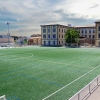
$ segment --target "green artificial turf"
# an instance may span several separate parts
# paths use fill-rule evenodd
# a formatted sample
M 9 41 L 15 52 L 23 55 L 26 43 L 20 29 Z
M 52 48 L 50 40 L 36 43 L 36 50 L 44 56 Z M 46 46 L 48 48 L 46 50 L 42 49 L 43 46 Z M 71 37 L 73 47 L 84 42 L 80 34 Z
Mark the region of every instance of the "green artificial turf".
M 80 48 L 76 48 L 50 47 L 25 47 L 23 48 L 14 48 L 0 49 L 0 95 L 6 95 L 7 100 L 41 100 L 49 95 L 54 92 L 73 81 L 79 77 L 83 75 L 99 65 L 100 65 L 100 49 L 94 48 L 95 49 L 91 49 L 83 48 L 85 49 Z M 97 76 L 100 74 L 100 67 L 99 67 L 88 74 L 72 84 L 55 94 L 46 100 L 67 100 L 77 92 L 91 81 Z

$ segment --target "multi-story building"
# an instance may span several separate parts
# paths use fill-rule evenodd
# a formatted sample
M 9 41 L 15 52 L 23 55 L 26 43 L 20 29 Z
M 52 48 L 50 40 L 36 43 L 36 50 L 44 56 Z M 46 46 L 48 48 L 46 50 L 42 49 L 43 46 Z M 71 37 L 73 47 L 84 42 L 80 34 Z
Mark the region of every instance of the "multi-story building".
M 78 31 L 79 29 L 80 35 L 79 40 L 79 44 L 86 46 L 94 46 L 95 44 L 95 26 L 78 26 L 80 27 L 75 27 Z
M 64 40 L 65 31 L 66 31 L 68 26 L 56 24 L 51 24 L 53 25 L 41 25 L 41 32 L 42 38 L 41 42 L 42 40 L 42 45 L 47 46 L 60 46 L 65 44 L 65 38 Z
M 74 27 L 57 24 L 49 25 L 41 25 L 41 30 L 42 40 L 41 38 L 42 45 L 47 46 L 61 46 L 65 45 L 65 38 L 64 38 L 66 30 L 69 28 L 74 28 L 78 30 L 79 30 L 80 34 L 81 35 L 79 36 L 84 38 L 83 41 L 79 42 L 82 43 L 80 42 L 90 44 L 97 46 L 100 46 L 100 21 L 96 21 L 94 26 L 82 26 Z
M 100 21 L 96 21 L 95 24 L 96 31 L 95 29 L 96 32 L 95 33 L 95 46 L 99 46 L 100 48 Z
M 80 27 L 75 27 L 78 31 L 79 29 L 80 35 L 81 36 L 87 38 L 92 38 L 90 39 L 95 38 L 95 26 L 78 26 Z

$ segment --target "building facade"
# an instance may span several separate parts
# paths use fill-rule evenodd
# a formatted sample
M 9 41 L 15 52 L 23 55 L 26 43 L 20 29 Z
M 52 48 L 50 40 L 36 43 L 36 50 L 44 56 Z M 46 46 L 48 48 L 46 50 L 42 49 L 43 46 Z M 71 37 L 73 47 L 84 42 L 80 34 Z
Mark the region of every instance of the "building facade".
M 75 27 L 78 31 L 79 29 L 80 35 L 81 36 L 87 38 L 91 38 L 91 39 L 95 38 L 95 26 L 81 26 L 79 27 Z
M 41 45 L 41 34 L 34 34 L 30 36 L 32 37 L 28 39 L 28 45 Z
M 95 24 L 96 29 L 95 40 L 95 46 L 99 46 L 100 48 L 100 21 L 96 21 Z
M 80 34 L 79 41 L 80 44 L 85 45 L 85 44 L 89 45 L 91 44 L 93 46 L 100 46 L 100 21 L 96 21 L 94 26 L 78 26 L 74 27 L 57 24 L 49 25 L 41 25 L 41 35 L 42 39 L 41 40 L 41 44 L 44 46 L 61 46 L 65 45 L 65 39 L 64 35 L 65 37 L 65 32 L 66 32 L 68 28 L 74 28 L 78 30 L 79 30 Z M 81 37 L 83 38 L 80 38 Z
M 78 31 L 79 29 L 80 35 L 79 40 L 79 44 L 81 44 L 83 46 L 95 46 L 95 26 L 78 26 L 80 27 L 75 27 Z
M 14 43 L 14 38 L 11 37 L 6 35 L 0 35 L 0 43 L 9 43 L 7 42 L 11 43 Z
M 28 45 L 41 45 L 41 37 L 30 37 L 32 38 L 28 39 Z
M 42 44 L 40 45 L 45 46 L 60 46 L 65 44 L 65 38 L 64 40 L 65 31 L 66 31 L 68 26 L 61 25 L 57 24 L 52 24 L 54 25 L 41 25 L 41 36 L 42 34 L 41 38 L 42 36 L 41 42 Z

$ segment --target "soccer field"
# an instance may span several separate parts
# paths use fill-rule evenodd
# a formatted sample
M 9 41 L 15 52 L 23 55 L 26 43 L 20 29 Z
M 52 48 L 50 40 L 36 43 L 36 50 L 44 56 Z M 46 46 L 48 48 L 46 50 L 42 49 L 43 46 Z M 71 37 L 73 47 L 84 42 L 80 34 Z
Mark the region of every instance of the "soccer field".
M 7 100 L 41 100 L 47 97 L 51 94 L 62 88 L 62 87 L 67 86 L 61 90 L 48 98 L 45 100 L 67 100 L 82 88 L 89 83 L 93 79 L 100 74 L 100 49 L 98 48 L 88 49 L 90 48 L 73 48 L 55 47 L 25 47 L 21 48 L 12 48 L 0 49 L 0 96 L 5 95 L 6 95 Z M 79 79 L 77 81 L 73 82 L 73 81 L 77 79 Z M 83 77 L 80 76 L 84 75 L 83 76 Z

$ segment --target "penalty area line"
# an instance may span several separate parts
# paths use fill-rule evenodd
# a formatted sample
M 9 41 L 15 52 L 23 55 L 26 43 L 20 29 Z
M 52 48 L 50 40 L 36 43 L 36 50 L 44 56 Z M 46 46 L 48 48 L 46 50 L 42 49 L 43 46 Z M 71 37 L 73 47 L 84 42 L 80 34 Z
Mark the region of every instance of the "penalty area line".
M 97 66 L 91 70 L 81 76 L 68 84 L 59 89 L 53 93 L 41 100 L 45 100 L 50 97 L 57 93 L 63 89 L 67 87 L 75 82 L 83 77 L 91 72 L 99 67 L 100 67 L 100 65 Z

